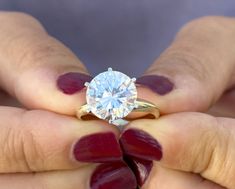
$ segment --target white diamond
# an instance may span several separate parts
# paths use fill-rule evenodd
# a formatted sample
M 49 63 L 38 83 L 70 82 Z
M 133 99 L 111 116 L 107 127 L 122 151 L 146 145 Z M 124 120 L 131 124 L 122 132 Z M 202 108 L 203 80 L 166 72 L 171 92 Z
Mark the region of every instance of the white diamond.
M 135 107 L 137 96 L 137 90 L 134 82 L 131 78 L 124 74 L 120 72 L 116 71 L 112 71 L 112 69 L 108 69 L 108 71 L 99 74 L 91 81 L 87 87 L 86 97 L 87 103 L 91 112 L 99 118 L 111 121 L 111 122 L 119 119 L 123 118 L 129 114 Z

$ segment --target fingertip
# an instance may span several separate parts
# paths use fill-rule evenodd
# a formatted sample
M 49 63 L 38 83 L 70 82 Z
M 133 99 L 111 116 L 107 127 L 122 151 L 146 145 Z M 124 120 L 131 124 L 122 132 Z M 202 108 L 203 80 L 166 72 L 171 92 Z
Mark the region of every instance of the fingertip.
M 121 145 L 124 152 L 126 154 L 129 156 L 151 161 L 154 160 L 159 161 L 161 160 L 163 155 L 162 151 L 162 147 L 161 145 L 156 139 L 146 132 L 142 130 L 135 128 L 129 128 L 122 133 L 120 140 Z
M 161 84 L 160 85 L 159 89 L 156 89 L 159 81 L 149 84 L 145 85 L 137 84 L 138 94 L 138 98 L 142 99 L 147 100 L 155 104 L 159 109 L 162 115 L 167 114 L 179 112 L 190 111 L 202 111 L 207 110 L 207 108 L 212 105 L 215 100 L 211 92 L 209 94 L 208 91 L 210 89 L 205 89 L 203 85 L 198 80 L 193 77 L 189 75 L 178 75 L 176 76 L 170 76 L 172 77 L 165 76 L 158 80 L 165 80 L 162 82 L 166 84 L 169 90 L 163 95 L 159 94 L 156 90 L 163 90 Z M 151 80 L 152 77 L 154 82 L 156 76 L 148 75 L 150 76 L 144 76 Z M 143 82 L 148 82 L 148 79 L 147 80 Z M 157 81 L 159 76 L 157 76 Z
M 172 81 L 170 81 L 170 79 L 164 76 L 158 75 L 154 74 L 156 75 L 146 75 L 139 77 L 136 81 L 137 84 L 144 86 L 150 89 L 154 92 L 161 96 L 165 95 L 169 93 L 174 89 L 174 85 Z
M 136 177 L 137 181 L 139 187 L 142 187 L 145 183 L 149 177 L 151 170 L 152 172 L 153 165 L 153 161 L 145 160 L 138 158 L 133 157 L 125 155 L 125 161 L 132 170 Z
M 78 69 L 68 67 L 63 69 L 63 72 L 58 69 L 53 68 L 45 66 L 40 68 L 25 71 L 17 81 L 14 90 L 14 94 L 21 103 L 28 108 L 35 109 L 42 109 L 52 111 L 58 113 L 69 115 L 76 115 L 76 110 L 86 102 L 85 97 L 84 83 L 91 80 L 91 76 L 82 72 Z M 65 71 L 68 70 L 68 72 Z
M 131 170 L 125 163 L 121 162 L 115 162 L 117 163 L 107 164 L 102 164 L 96 168 L 91 177 L 90 182 L 90 188 L 93 189 L 111 189 L 109 188 L 116 189 L 124 188 L 127 189 L 136 189 L 137 185 L 137 182 L 135 176 Z
M 71 95 L 76 93 L 84 89 L 85 85 L 86 82 L 90 82 L 92 79 L 92 77 L 90 75 L 77 72 L 70 72 L 63 74 L 58 77 L 57 80 L 57 85 L 58 89 L 64 93 L 65 94 Z
M 101 133 L 95 133 L 88 135 L 84 136 L 78 140 L 75 144 L 73 148 L 73 154 L 76 160 L 82 162 L 91 162 L 102 163 L 113 162 L 122 161 L 122 152 L 116 135 L 112 132 L 103 132 Z

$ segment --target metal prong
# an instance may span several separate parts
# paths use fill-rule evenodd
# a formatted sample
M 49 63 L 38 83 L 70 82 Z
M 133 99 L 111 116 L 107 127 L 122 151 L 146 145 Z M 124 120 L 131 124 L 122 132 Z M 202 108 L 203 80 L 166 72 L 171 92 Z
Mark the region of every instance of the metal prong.
M 136 103 L 134 106 L 134 108 L 138 108 L 138 104 Z
M 108 71 L 112 71 L 114 70 L 110 67 L 109 66 Z
M 89 86 L 89 82 L 85 82 L 84 86 L 88 87 Z
M 88 106 L 86 110 L 87 113 L 90 113 L 91 112 L 91 108 Z
M 136 78 L 134 78 L 130 79 L 134 82 L 136 82 Z

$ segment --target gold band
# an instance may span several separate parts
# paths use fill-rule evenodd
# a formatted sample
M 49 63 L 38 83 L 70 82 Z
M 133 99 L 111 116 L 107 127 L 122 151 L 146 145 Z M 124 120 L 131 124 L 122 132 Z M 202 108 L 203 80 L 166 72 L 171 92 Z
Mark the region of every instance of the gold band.
M 136 118 L 150 115 L 151 117 L 156 119 L 157 118 L 160 116 L 160 112 L 158 108 L 152 103 L 141 99 L 137 99 L 136 104 L 136 108 L 134 108 L 132 112 L 125 118 L 122 120 L 131 120 L 136 119 Z M 89 112 L 87 103 L 86 105 L 85 103 L 84 105 L 80 107 L 77 111 L 77 115 L 78 119 L 83 120 L 87 120 L 87 118 L 86 117 L 90 115 L 91 117 L 93 114 Z M 141 115 L 130 115 L 133 113 L 141 113 Z
M 160 116 L 160 112 L 156 105 L 150 102 L 140 99 L 139 98 L 136 102 L 137 106 L 132 112 L 143 112 L 149 115 L 152 115 L 155 119 L 159 117 Z

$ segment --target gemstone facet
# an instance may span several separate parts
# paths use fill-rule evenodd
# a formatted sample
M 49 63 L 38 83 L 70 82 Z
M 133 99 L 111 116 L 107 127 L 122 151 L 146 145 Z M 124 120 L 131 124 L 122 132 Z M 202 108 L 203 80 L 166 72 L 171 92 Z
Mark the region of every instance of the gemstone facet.
M 121 119 L 128 115 L 135 107 L 137 98 L 137 90 L 134 82 L 135 80 L 120 72 L 114 71 L 109 67 L 108 71 L 100 73 L 94 78 L 92 80 L 87 86 L 86 98 L 89 109 L 94 115 L 101 119 L 109 120 L 112 124 L 115 120 Z

